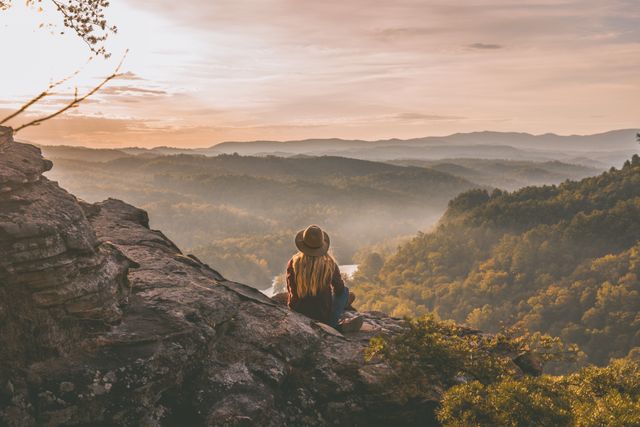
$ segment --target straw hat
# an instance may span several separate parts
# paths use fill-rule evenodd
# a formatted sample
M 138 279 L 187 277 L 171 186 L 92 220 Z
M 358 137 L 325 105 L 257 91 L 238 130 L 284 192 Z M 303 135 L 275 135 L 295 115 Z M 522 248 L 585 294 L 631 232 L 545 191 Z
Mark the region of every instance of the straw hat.
M 316 225 L 311 225 L 305 229 L 298 232 L 295 238 L 295 243 L 298 249 L 305 254 L 311 256 L 321 256 L 327 254 L 330 244 L 329 235 Z

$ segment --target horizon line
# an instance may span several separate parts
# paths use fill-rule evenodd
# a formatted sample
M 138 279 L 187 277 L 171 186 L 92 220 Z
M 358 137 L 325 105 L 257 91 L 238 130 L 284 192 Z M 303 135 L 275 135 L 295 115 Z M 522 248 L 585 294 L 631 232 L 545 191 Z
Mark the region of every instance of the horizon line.
M 50 144 L 26 140 L 16 139 L 17 142 L 32 144 L 37 146 L 60 147 L 73 147 L 78 148 L 123 150 L 130 149 L 136 149 L 149 151 L 157 149 L 195 150 L 200 149 L 212 149 L 217 146 L 225 144 L 277 143 L 287 144 L 288 143 L 301 143 L 312 141 L 334 141 L 357 142 L 372 143 L 392 141 L 411 141 L 423 139 L 449 138 L 460 135 L 487 134 L 489 133 L 498 134 L 515 134 L 536 137 L 554 136 L 563 138 L 580 137 L 591 137 L 603 135 L 615 132 L 638 132 L 640 128 L 627 128 L 613 129 L 606 131 L 587 134 L 561 134 L 553 132 L 547 132 L 538 134 L 519 131 L 496 131 L 488 130 L 464 132 L 459 132 L 443 135 L 432 135 L 410 138 L 403 138 L 363 139 L 349 139 L 337 137 L 325 138 L 311 138 L 287 140 L 234 140 L 224 141 L 211 145 L 203 146 L 181 147 L 162 145 L 147 147 L 134 146 L 118 147 L 111 146 L 91 147 L 84 145 Z

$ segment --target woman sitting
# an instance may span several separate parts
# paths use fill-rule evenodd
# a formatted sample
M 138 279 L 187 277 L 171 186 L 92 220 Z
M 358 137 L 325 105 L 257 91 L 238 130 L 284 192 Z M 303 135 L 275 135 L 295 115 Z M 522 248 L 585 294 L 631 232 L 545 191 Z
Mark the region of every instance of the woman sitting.
M 343 313 L 354 302 L 355 297 L 344 284 L 338 265 L 328 251 L 330 244 L 329 236 L 316 225 L 312 225 L 296 234 L 295 243 L 299 252 L 292 257 L 287 264 L 286 277 L 288 296 L 288 306 L 294 310 L 316 320 L 327 324 L 343 332 L 354 332 L 359 330 L 363 323 L 362 316 L 357 316 L 340 321 Z

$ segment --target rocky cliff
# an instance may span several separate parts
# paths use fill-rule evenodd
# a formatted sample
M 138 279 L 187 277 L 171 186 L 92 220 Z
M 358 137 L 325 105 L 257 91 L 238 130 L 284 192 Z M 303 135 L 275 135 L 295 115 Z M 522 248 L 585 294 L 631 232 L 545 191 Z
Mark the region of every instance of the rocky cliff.
M 194 257 L 185 255 L 159 231 L 149 229 L 147 213 L 115 199 L 91 205 L 79 200 L 42 175 L 53 166 L 34 146 L 13 142 L 10 129 L 0 127 L 0 425 L 20 426 L 43 425 L 140 425 L 144 426 L 197 425 L 396 425 L 431 424 L 441 389 L 433 383 L 433 398 L 402 404 L 380 386 L 388 368 L 380 363 L 364 363 L 363 351 L 372 335 L 397 332 L 404 328 L 403 322 L 377 313 L 366 313 L 363 331 L 345 337 L 329 327 L 294 312 L 247 286 L 229 281 Z
M 401 329 L 403 322 L 372 313 L 366 314 L 365 331 L 346 337 L 328 327 L 287 309 L 250 287 L 225 280 L 218 272 L 181 251 L 159 231 L 149 230 L 147 213 L 115 199 L 92 205 L 79 200 L 42 175 L 53 166 L 36 147 L 12 141 L 10 129 L 0 127 L 0 343 L 0 424 L 17 425 L 371 425 L 402 420 L 405 424 L 432 412 L 434 400 L 401 406 L 377 387 L 384 366 L 364 363 L 362 351 L 372 334 Z

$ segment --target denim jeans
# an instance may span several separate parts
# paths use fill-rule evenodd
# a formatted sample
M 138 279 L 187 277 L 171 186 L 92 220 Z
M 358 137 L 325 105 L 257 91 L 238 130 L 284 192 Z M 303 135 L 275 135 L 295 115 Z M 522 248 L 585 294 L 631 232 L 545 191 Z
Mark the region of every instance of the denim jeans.
M 335 328 L 338 324 L 340 318 L 344 313 L 348 303 L 349 291 L 348 287 L 345 286 L 343 291 L 341 295 L 337 296 L 332 293 L 331 326 Z

